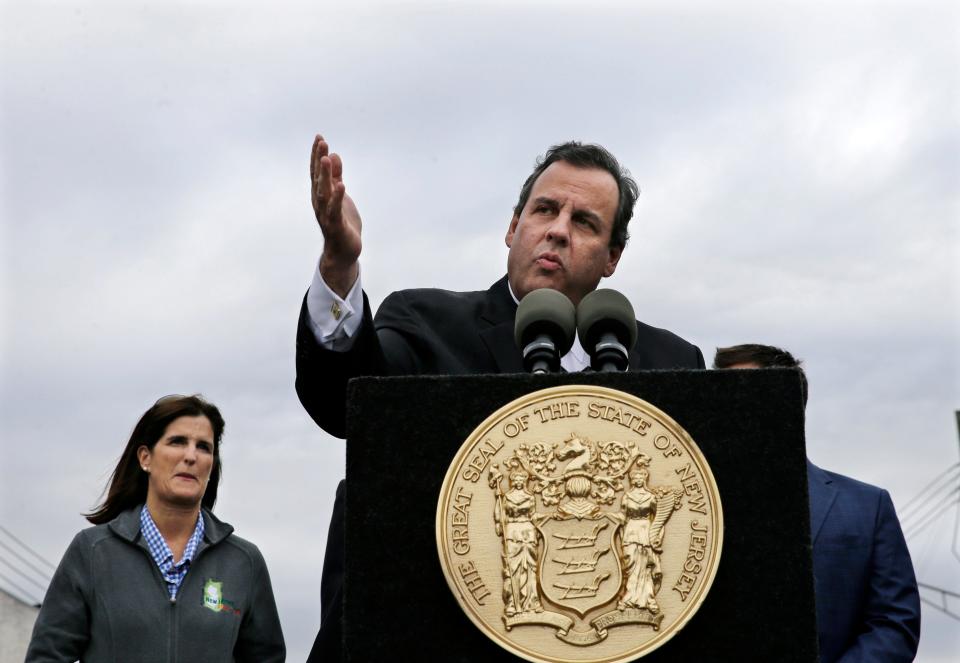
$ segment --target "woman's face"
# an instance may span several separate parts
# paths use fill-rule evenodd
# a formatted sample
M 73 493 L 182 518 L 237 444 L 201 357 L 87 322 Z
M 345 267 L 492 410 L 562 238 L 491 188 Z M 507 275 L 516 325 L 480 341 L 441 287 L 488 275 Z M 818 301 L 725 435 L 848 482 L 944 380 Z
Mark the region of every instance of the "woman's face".
M 521 489 L 525 488 L 527 476 L 523 475 L 516 475 L 511 478 L 511 485 L 513 489 Z
M 638 487 L 644 485 L 648 478 L 649 474 L 647 470 L 641 468 L 633 471 L 630 475 L 631 484 Z
M 148 492 L 147 501 L 172 506 L 199 506 L 205 491 L 214 462 L 214 435 L 211 423 L 205 416 L 184 416 L 176 419 L 169 424 L 152 450 L 144 445 L 137 450 L 140 464 L 149 474 Z

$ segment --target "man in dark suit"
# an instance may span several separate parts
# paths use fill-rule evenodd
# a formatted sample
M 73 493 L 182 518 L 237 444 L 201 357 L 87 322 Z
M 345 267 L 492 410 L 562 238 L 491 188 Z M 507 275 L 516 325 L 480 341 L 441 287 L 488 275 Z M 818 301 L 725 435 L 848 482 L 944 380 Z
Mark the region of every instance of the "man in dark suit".
M 345 387 L 351 377 L 375 375 L 448 374 L 523 372 L 521 353 L 512 336 L 518 300 L 537 288 L 552 288 L 565 294 L 575 305 L 615 270 L 628 238 L 627 228 L 639 192 L 636 184 L 610 153 L 602 147 L 571 142 L 550 148 L 524 183 L 504 240 L 509 249 L 506 276 L 485 291 L 455 292 L 432 289 L 398 291 L 385 299 L 374 318 L 359 283 L 360 217 L 344 186 L 342 161 L 318 135 L 311 156 L 312 197 L 315 213 L 324 238 L 323 252 L 300 315 L 297 342 L 297 391 L 303 405 L 318 424 L 331 435 L 344 437 Z M 310 660 L 339 660 L 341 635 L 339 618 L 343 557 L 342 483 L 337 492 L 323 572 L 321 627 Z M 679 368 L 704 368 L 704 361 L 699 349 L 670 332 L 638 322 L 638 341 L 630 351 L 630 369 Z M 561 362 L 567 371 L 583 370 L 590 360 L 578 341 Z
M 891 499 L 886 490 L 817 467 L 808 460 L 807 466 L 816 604 L 821 663 L 881 662 L 888 663 L 912 661 L 917 651 L 920 629 L 920 600 L 912 563 Z M 799 362 L 788 352 L 772 346 L 749 344 L 717 349 L 713 368 L 759 368 L 778 367 L 797 368 L 800 372 L 804 406 L 807 398 L 807 382 Z

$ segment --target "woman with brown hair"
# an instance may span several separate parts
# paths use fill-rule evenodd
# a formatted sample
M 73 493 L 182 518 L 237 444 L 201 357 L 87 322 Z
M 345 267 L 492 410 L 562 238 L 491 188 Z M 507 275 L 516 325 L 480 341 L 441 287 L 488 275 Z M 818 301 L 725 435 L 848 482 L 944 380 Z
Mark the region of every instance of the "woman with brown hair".
M 27 663 L 54 661 L 205 661 L 269 662 L 285 660 L 284 644 L 267 568 L 257 547 L 233 534 L 233 528 L 212 515 L 221 473 L 220 444 L 225 422 L 216 407 L 198 396 L 167 396 L 157 401 L 139 420 L 112 475 L 103 502 L 86 517 L 95 526 L 82 531 L 72 541 L 51 582 L 36 623 L 26 659 Z

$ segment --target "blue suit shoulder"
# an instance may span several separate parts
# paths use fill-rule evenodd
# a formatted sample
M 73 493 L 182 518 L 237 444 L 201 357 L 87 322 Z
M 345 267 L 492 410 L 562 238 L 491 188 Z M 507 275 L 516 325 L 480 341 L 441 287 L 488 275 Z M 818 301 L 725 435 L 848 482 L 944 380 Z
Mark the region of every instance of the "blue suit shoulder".
M 819 478 L 825 483 L 832 484 L 836 489 L 866 498 L 872 498 L 879 499 L 884 495 L 888 494 L 886 490 L 878 486 L 861 481 L 846 475 L 821 468 L 810 462 L 808 469 L 808 473 L 812 469 L 812 478 Z
M 920 628 L 920 609 L 918 589 L 910 557 L 891 498 L 885 489 L 809 464 L 808 469 L 815 583 L 821 662 L 873 660 L 895 662 L 912 661 L 918 647 Z

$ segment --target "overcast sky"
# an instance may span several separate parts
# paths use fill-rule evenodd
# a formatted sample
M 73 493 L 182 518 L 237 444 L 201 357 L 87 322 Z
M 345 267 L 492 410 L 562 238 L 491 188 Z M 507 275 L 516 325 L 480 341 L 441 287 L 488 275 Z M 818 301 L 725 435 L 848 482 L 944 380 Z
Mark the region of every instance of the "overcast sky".
M 221 407 L 227 422 L 219 515 L 260 546 L 270 567 L 292 661 L 304 660 L 319 623 L 320 571 L 333 492 L 343 474 L 344 444 L 315 428 L 293 390 L 295 319 L 322 245 L 309 202 L 308 161 L 313 134 L 321 131 L 344 158 L 346 183 L 364 218 L 363 279 L 373 304 L 402 286 L 485 289 L 506 270 L 503 238 L 520 185 L 540 152 L 570 138 L 605 144 L 630 169 L 642 188 L 629 246 L 610 285 L 628 294 L 641 320 L 670 329 L 699 345 L 709 361 L 716 346 L 752 341 L 782 345 L 804 359 L 811 382 L 807 452 L 820 465 L 888 488 L 899 507 L 959 458 L 954 410 L 960 407 L 960 47 L 960 11 L 951 2 L 644 3 L 420 3 L 66 2 L 6 2 L 0 16 L 0 194 L 2 198 L 0 309 L 0 523 L 55 563 L 93 505 L 136 420 L 159 395 L 201 392 Z M 921 580 L 960 592 L 960 562 L 950 554 L 955 510 L 909 541 Z M 947 661 L 960 647 L 958 624 L 925 605 L 920 661 Z

